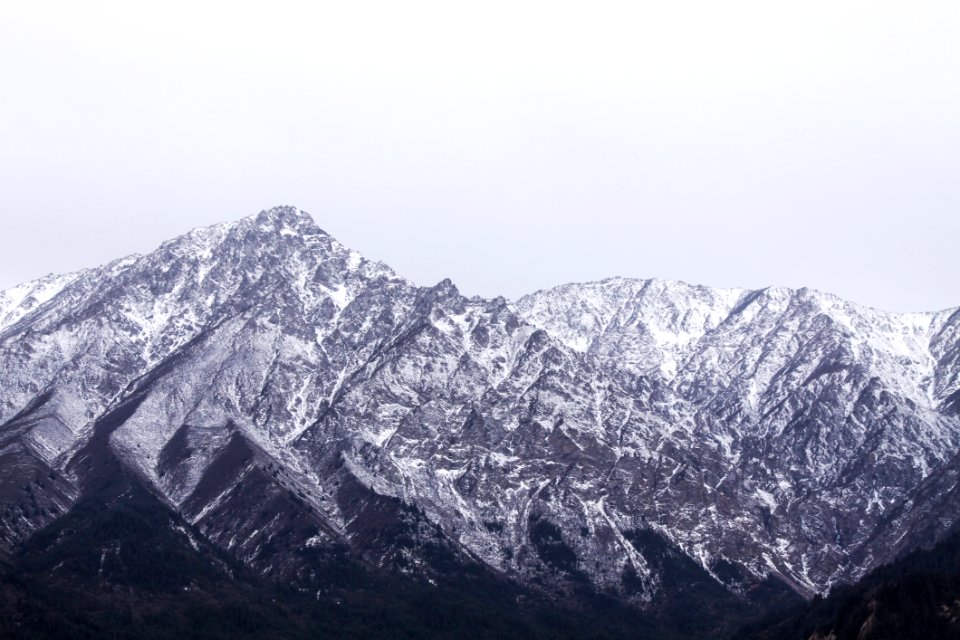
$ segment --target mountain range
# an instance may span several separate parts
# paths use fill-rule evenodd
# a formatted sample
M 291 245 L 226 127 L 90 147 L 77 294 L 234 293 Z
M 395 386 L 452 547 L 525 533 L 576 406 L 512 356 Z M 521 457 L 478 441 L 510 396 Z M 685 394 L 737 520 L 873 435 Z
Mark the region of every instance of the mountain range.
M 282 586 L 291 600 L 370 610 L 392 594 L 446 594 L 468 591 L 534 636 L 621 634 L 621 628 L 580 630 L 575 615 L 542 629 L 544 611 L 581 611 L 583 620 L 624 619 L 639 637 L 724 637 L 748 621 L 853 582 L 918 547 L 929 547 L 951 532 L 960 514 L 960 308 L 928 313 L 887 313 L 809 289 L 717 289 L 671 281 L 618 278 L 541 290 L 516 300 L 463 296 L 449 279 L 425 288 L 343 246 L 295 207 L 278 207 L 231 223 L 196 229 L 145 255 L 129 256 L 94 269 L 43 278 L 0 293 L 0 549 L 10 594 L 34 593 L 38 603 L 61 587 L 109 594 L 97 603 L 127 599 L 141 622 L 153 573 L 171 563 L 192 567 L 169 575 L 167 600 L 190 590 L 244 604 Z M 109 622 L 65 622 L 31 614 L 10 628 L 56 623 L 72 633 Z M 300 608 L 283 619 L 305 625 Z

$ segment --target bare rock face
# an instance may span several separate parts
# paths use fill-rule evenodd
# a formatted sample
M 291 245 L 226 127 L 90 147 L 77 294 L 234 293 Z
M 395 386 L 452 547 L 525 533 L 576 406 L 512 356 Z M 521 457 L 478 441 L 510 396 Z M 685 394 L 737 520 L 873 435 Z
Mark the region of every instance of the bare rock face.
M 805 596 L 851 580 L 916 545 L 931 544 L 960 518 L 956 487 L 960 464 L 960 312 L 888 314 L 807 289 L 719 290 L 673 282 L 617 278 L 537 292 L 514 302 L 463 297 L 449 281 L 422 288 L 337 243 L 300 210 L 282 206 L 230 224 L 195 230 L 144 256 L 132 256 L 98 268 L 21 285 L 0 295 L 0 550 L 8 554 L 65 514 L 103 475 L 122 469 L 176 510 L 211 543 L 268 576 L 317 582 L 325 552 L 345 548 L 366 563 L 430 579 L 465 563 L 484 566 L 521 583 L 561 594 L 584 586 L 653 609 L 685 583 L 746 603 L 784 585 Z

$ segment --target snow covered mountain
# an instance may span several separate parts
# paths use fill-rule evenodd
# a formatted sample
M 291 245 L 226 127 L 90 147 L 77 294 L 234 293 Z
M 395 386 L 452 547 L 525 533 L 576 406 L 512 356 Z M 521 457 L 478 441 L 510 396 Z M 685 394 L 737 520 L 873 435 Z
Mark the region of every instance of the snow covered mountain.
M 857 577 L 908 549 L 937 541 L 960 517 L 960 310 L 912 314 L 883 313 L 808 289 L 719 290 L 673 282 L 619 278 L 540 291 L 515 301 L 463 297 L 449 280 L 423 288 L 344 247 L 296 208 L 280 207 L 231 223 L 193 231 L 144 256 L 130 256 L 101 267 L 28 283 L 0 294 L 0 553 L 11 555 L 114 473 L 134 477 L 195 528 L 181 534 L 213 545 L 270 577 L 309 583 L 324 552 L 344 548 L 367 564 L 429 579 L 443 568 L 436 552 L 483 565 L 516 582 L 556 594 L 582 584 L 645 609 L 671 597 L 681 573 L 746 604 L 784 587 L 806 596 Z

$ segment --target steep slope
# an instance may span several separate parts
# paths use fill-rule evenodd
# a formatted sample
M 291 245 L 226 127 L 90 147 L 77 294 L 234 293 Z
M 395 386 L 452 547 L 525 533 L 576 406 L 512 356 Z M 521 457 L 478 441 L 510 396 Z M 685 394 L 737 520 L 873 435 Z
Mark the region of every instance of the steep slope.
M 282 206 L 233 223 L 193 231 L 144 256 L 132 256 L 103 267 L 21 286 L 0 296 L 0 463 L 0 552 L 12 556 L 75 509 L 106 474 L 129 475 L 216 548 L 270 578 L 322 590 L 346 555 L 369 567 L 442 583 L 476 567 L 560 598 L 612 597 L 677 628 L 677 603 L 710 599 L 718 605 L 713 630 L 719 633 L 748 614 L 856 577 L 914 545 L 931 543 L 958 520 L 953 491 L 959 431 L 960 314 L 885 314 L 807 290 L 715 290 L 675 283 L 618 279 L 539 292 L 516 302 L 465 297 L 448 281 L 422 288 L 337 243 L 300 210 Z

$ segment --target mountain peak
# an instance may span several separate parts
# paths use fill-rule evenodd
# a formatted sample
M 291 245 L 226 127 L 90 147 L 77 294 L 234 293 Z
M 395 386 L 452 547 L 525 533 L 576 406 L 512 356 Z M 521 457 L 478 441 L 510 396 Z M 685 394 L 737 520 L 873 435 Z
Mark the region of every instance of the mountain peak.
M 306 233 L 312 235 L 320 234 L 328 235 L 318 227 L 310 214 L 294 206 L 286 205 L 279 205 L 243 219 L 252 221 L 264 231 L 293 232 Z

